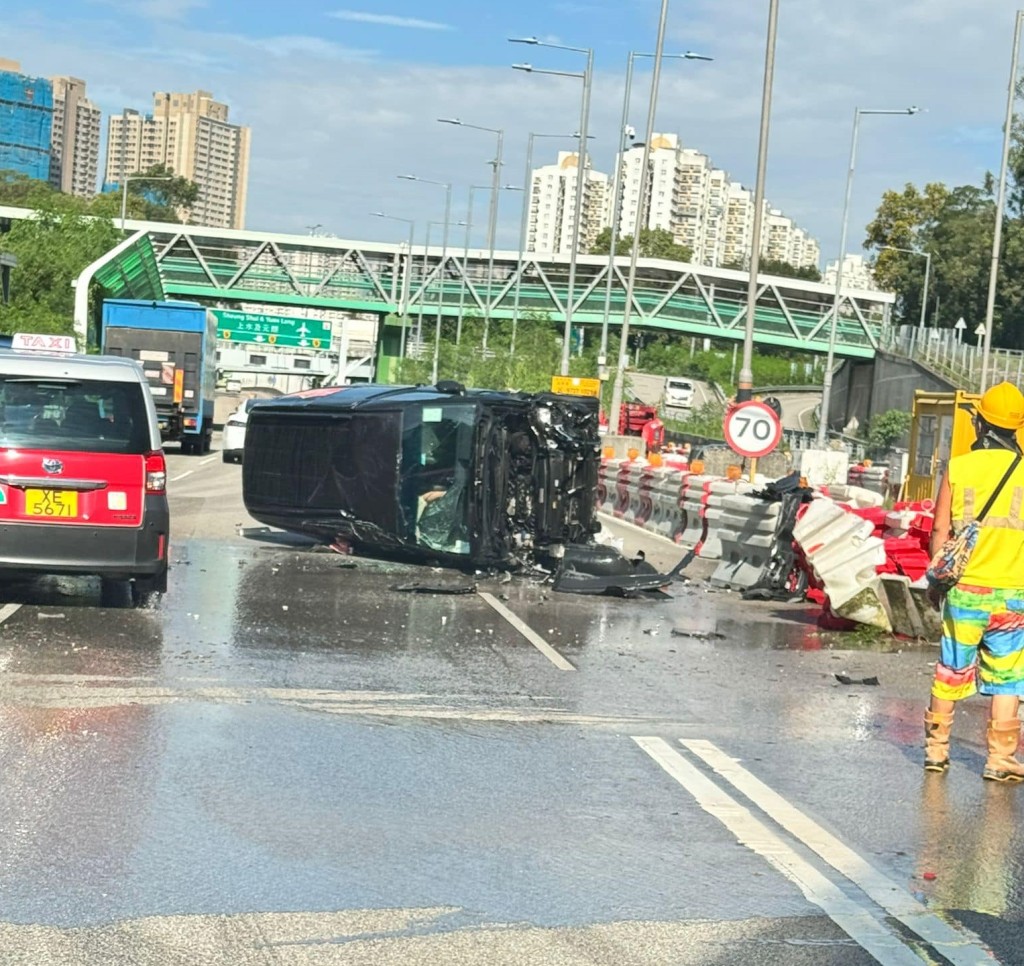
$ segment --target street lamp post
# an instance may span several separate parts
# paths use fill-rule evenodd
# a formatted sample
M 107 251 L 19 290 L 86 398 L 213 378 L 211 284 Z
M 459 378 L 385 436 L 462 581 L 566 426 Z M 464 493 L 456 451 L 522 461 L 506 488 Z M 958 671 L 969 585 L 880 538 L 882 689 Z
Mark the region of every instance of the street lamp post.
M 994 228 L 983 340 L 980 392 L 985 392 L 987 388 L 988 373 L 994 317 L 994 310 L 999 266 L 1003 219 L 1004 215 L 1009 156 L 1013 130 L 1013 117 L 1018 79 L 1018 65 L 1022 26 L 1024 22 L 1024 11 L 1018 10 L 1016 15 L 1006 111 L 999 183 L 996 202 Z
M 174 179 L 173 175 L 161 176 L 131 175 L 124 177 L 121 186 L 121 196 L 120 229 L 123 236 L 126 229 L 126 217 L 128 186 L 129 182 L 134 181 L 169 181 Z
M 925 270 L 922 293 L 922 300 L 919 324 L 919 329 L 923 330 L 926 326 L 926 314 L 927 300 L 931 271 L 931 260 L 932 256 L 930 252 L 909 249 L 888 245 L 882 245 L 881 249 L 898 251 L 905 253 L 924 257 L 926 259 Z
M 737 382 L 736 402 L 746 402 L 752 398 L 753 380 L 752 362 L 762 231 L 763 226 L 765 186 L 769 142 L 779 0 L 770 0 L 762 94 L 762 99 L 753 220 L 749 260 L 745 325 L 742 361 Z
M 441 285 L 438 298 L 435 331 L 435 341 L 432 370 L 432 382 L 436 384 L 438 377 L 439 355 L 439 349 L 441 334 L 442 310 L 442 303 L 444 295 L 444 266 L 447 259 L 447 252 L 451 206 L 452 184 L 418 177 L 413 175 L 398 175 L 400 179 L 442 187 L 445 189 L 445 211 L 443 225 L 442 252 L 439 270 Z
M 824 448 L 827 441 L 829 410 L 833 377 L 832 369 L 834 364 L 835 346 L 841 297 L 843 270 L 847 241 L 849 213 L 856 159 L 856 151 L 859 132 L 860 117 L 864 115 L 913 115 L 920 112 L 920 108 L 912 106 L 904 109 L 869 109 L 855 108 L 854 112 L 849 165 L 847 175 L 833 305 L 830 322 L 828 346 L 817 437 L 816 441 L 819 448 Z
M 609 255 L 602 320 L 601 341 L 598 362 L 600 366 L 605 366 L 606 362 L 610 315 L 610 310 L 619 217 L 620 193 L 622 186 L 621 168 L 628 141 L 632 136 L 632 130 L 628 125 L 628 118 L 631 96 L 634 62 L 637 57 L 654 57 L 652 53 L 642 53 L 631 51 L 628 56 L 621 120 L 614 164 L 611 207 L 611 221 Z M 690 52 L 680 54 L 662 54 L 663 58 L 710 61 L 714 58 Z
M 501 168 L 503 164 L 503 150 L 504 130 L 466 123 L 457 118 L 438 118 L 439 122 L 491 133 L 496 135 L 496 155 L 491 163 L 493 168 L 488 224 L 488 246 L 489 252 L 482 348 L 486 350 L 490 317 L 492 309 L 491 300 L 497 218 Z
M 409 226 L 408 247 L 408 259 L 403 276 L 401 293 L 398 306 L 399 314 L 403 319 L 401 338 L 400 359 L 404 359 L 405 354 L 408 306 L 413 258 L 413 251 L 415 227 L 415 220 L 390 215 L 383 212 L 371 212 L 372 216 L 405 223 Z
M 571 246 L 561 364 L 561 375 L 567 375 L 569 371 L 570 349 L 575 292 L 575 282 L 578 250 L 580 242 L 580 232 L 583 214 L 584 183 L 587 178 L 586 155 L 593 69 L 593 49 L 554 44 L 541 41 L 534 37 L 526 38 L 510 38 L 510 42 L 546 47 L 580 53 L 586 55 L 586 65 L 583 74 L 535 69 L 529 64 L 512 65 L 517 69 L 529 72 L 578 77 L 583 81 L 577 162 L 577 178 L 575 196 L 575 207 Z
M 654 62 L 642 161 L 639 177 L 638 200 L 621 328 L 619 347 L 609 420 L 610 431 L 617 432 L 624 386 L 626 355 L 628 348 L 629 324 L 635 281 L 644 206 L 643 201 L 655 123 L 669 0 L 662 0 L 654 56 Z
M 461 337 L 465 295 L 468 284 L 468 259 L 473 219 L 474 201 L 475 191 L 491 188 L 491 186 L 469 185 L 467 215 L 465 223 L 466 229 L 464 247 L 463 272 L 463 284 L 460 292 L 459 311 L 459 317 L 457 321 L 456 344 L 460 343 Z M 488 313 L 485 308 L 484 328 L 482 344 L 482 349 L 487 350 Z M 493 264 L 494 249 L 492 240 L 489 257 L 488 280 L 490 280 Z M 521 190 L 518 186 L 510 185 L 500 185 L 497 191 L 516 191 Z M 490 297 L 489 288 L 486 297 L 489 303 Z

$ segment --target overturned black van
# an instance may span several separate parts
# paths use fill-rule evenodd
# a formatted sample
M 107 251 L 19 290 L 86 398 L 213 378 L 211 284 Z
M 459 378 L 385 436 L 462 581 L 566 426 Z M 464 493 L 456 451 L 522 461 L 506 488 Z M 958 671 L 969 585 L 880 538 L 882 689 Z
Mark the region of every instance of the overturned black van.
M 594 509 L 600 454 L 597 400 L 569 396 L 469 390 L 451 381 L 434 386 L 360 385 L 319 389 L 256 403 L 249 415 L 243 470 L 243 497 L 248 512 L 262 523 L 310 536 L 326 544 L 345 543 L 355 551 L 472 568 L 547 568 L 573 583 L 573 575 L 595 574 L 597 582 L 579 581 L 585 593 L 658 587 L 651 568 L 624 560 L 616 551 L 594 545 L 600 526 Z

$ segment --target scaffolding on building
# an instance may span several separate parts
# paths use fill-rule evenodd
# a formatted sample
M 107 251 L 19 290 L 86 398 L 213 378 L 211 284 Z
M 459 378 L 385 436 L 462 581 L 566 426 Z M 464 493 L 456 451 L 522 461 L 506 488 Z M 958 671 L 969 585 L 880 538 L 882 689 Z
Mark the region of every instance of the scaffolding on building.
M 47 181 L 49 177 L 52 129 L 54 108 L 51 82 L 44 78 L 32 77 L 11 71 L 0 71 L 0 171 L 13 171 L 41 181 Z

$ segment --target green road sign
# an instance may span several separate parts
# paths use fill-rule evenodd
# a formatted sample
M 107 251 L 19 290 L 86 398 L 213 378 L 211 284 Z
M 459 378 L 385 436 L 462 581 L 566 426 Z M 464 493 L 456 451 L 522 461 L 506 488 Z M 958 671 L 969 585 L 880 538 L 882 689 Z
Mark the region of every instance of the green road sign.
M 217 321 L 218 338 L 228 341 L 246 343 L 254 343 L 266 346 L 301 348 L 324 351 L 330 348 L 332 329 L 332 322 L 323 320 L 270 315 L 264 313 L 219 309 L 211 310 Z

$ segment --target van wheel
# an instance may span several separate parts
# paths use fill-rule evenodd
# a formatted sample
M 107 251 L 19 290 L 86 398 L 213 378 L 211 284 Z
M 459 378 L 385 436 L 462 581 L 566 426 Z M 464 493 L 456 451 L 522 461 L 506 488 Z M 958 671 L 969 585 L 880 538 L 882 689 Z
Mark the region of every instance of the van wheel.
M 132 605 L 137 608 L 149 607 L 156 603 L 167 590 L 167 571 L 166 566 L 162 571 L 150 577 L 137 578 L 130 583 L 130 595 Z

